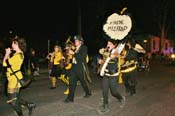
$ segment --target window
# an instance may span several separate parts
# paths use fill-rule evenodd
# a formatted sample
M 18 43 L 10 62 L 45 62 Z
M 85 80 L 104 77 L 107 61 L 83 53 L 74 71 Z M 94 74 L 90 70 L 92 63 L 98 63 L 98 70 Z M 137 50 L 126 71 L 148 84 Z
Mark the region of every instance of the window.
M 167 52 L 168 48 L 168 43 L 166 41 L 165 45 L 165 49 Z
M 153 40 L 153 47 L 154 51 L 156 48 L 155 44 L 156 44 L 155 40 Z

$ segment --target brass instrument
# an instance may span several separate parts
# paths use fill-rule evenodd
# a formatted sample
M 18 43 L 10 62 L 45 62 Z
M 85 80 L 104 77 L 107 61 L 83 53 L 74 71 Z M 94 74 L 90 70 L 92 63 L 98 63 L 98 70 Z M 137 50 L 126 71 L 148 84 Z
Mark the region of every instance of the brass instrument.
M 66 41 L 65 44 L 66 45 L 67 44 L 74 45 L 74 43 L 70 40 L 71 38 L 71 36 L 69 36 Z
M 69 36 L 65 43 L 65 49 L 63 50 L 65 50 L 63 55 L 64 55 L 65 58 L 64 63 L 65 69 L 67 69 L 67 70 L 71 68 L 72 66 L 72 65 L 71 61 L 73 57 L 72 54 L 69 53 L 70 50 L 73 50 L 74 52 L 75 47 L 73 42 L 69 39 L 71 39 L 71 36 Z
M 121 73 L 128 73 L 134 70 L 135 70 L 137 65 L 136 66 L 137 62 L 134 60 L 129 60 L 127 61 L 124 57 L 123 62 L 121 65 Z M 128 51 L 129 52 L 127 49 L 124 49 L 122 53 L 123 53 L 124 56 L 128 55 Z
M 71 36 L 69 36 L 66 41 L 65 44 L 65 49 L 73 50 L 74 52 L 75 48 L 74 42 L 73 42 L 69 39 L 71 39 Z
M 110 53 L 108 50 L 107 46 L 106 48 L 103 48 L 99 50 L 99 54 L 103 55 L 102 56 L 102 57 L 98 62 L 99 66 L 97 70 L 97 74 L 100 74 L 101 68 L 102 70 L 103 64 L 104 64 L 106 59 L 109 57 Z
M 127 53 L 127 52 L 124 48 L 121 53 L 121 56 L 125 56 Z M 124 64 L 125 60 L 124 58 L 120 58 L 120 66 Z
M 119 77 L 118 82 L 119 84 L 123 83 L 122 74 L 122 70 L 121 72 L 122 68 L 121 66 L 124 64 L 125 61 L 123 57 L 122 59 L 121 56 L 125 56 L 127 51 L 124 49 L 121 51 L 120 57 L 118 57 L 118 67 Z

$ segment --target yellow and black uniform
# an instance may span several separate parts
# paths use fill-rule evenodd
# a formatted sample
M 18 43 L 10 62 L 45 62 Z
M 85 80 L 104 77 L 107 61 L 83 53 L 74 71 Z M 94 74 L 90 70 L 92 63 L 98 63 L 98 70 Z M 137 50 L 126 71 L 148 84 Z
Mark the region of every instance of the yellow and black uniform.
M 85 92 L 85 96 L 83 97 L 89 97 L 91 96 L 91 92 L 87 82 L 85 78 L 86 78 L 86 73 L 87 75 L 86 71 L 87 71 L 85 68 L 86 62 L 87 50 L 87 46 L 83 45 L 80 46 L 76 48 L 78 48 L 73 57 L 72 62 L 72 67 L 70 73 L 71 74 L 70 77 L 70 82 L 69 89 L 70 91 L 66 99 L 65 98 L 65 103 L 72 102 L 74 101 L 74 95 L 77 84 L 78 79 L 79 80 Z
M 14 74 L 13 75 L 13 72 L 15 72 L 17 73 L 15 73 L 19 79 L 22 79 L 23 77 L 22 72 L 20 71 L 22 63 L 23 63 L 24 57 L 22 52 L 20 53 L 14 53 L 14 55 L 5 62 L 3 64 L 4 67 L 7 67 L 7 71 L 6 74 L 8 81 L 8 93 L 13 93 L 16 89 L 20 89 L 21 86 L 19 82 L 18 84 L 18 82 Z M 12 73 L 11 69 L 12 67 L 13 71 Z M 10 65 L 11 67 L 10 69 Z
M 65 66 L 62 71 L 62 73 L 60 78 L 67 86 L 67 90 L 63 93 L 65 94 L 69 94 L 69 87 L 68 89 L 69 83 L 70 71 L 72 67 L 72 61 L 73 55 L 71 54 L 66 54 L 65 61 Z M 86 63 L 90 62 L 89 61 L 89 57 L 90 56 L 86 55 Z M 87 73 L 89 73 L 88 69 L 87 68 Z
M 7 67 L 7 71 L 6 74 L 8 82 L 8 89 L 7 87 L 8 93 L 8 99 L 7 103 L 9 103 L 11 105 L 18 115 L 19 116 L 23 116 L 22 112 L 21 105 L 23 105 L 29 108 L 29 114 L 33 113 L 32 112 L 32 108 L 36 107 L 35 106 L 35 104 L 27 102 L 20 98 L 20 90 L 21 86 L 17 79 L 17 77 L 20 79 L 24 78 L 23 77 L 21 70 L 21 67 L 23 63 L 24 57 L 23 52 L 18 52 L 20 53 L 14 53 L 10 58 L 5 61 L 7 62 L 3 62 L 3 66 L 6 67 Z
M 63 67 L 62 73 L 60 77 L 60 81 L 61 79 L 67 86 L 67 90 L 63 92 L 65 93 L 63 94 L 69 94 L 69 87 L 68 89 L 69 83 L 70 72 L 72 65 L 72 61 L 71 63 L 73 56 L 74 55 L 66 53 L 64 64 L 64 69 Z
M 52 66 L 50 77 L 51 76 L 52 85 L 51 89 L 55 89 L 56 87 L 56 81 L 59 76 L 60 78 L 61 73 L 61 69 L 62 69 L 61 65 L 63 64 L 61 64 L 62 58 L 63 56 L 61 52 L 55 52 L 52 54 L 51 61 L 53 65 Z
M 104 110 L 103 108 L 102 112 L 108 112 L 109 108 L 108 103 L 109 105 L 108 101 L 108 97 L 109 89 L 111 93 L 113 97 L 114 97 L 121 103 L 120 107 L 123 107 L 125 101 L 125 97 L 121 95 L 121 94 L 118 90 L 118 82 L 117 84 L 119 74 L 118 69 L 118 58 L 111 58 L 108 63 L 106 68 L 105 71 L 104 75 L 102 79 L 102 86 L 103 100 L 103 104 Z
M 127 51 L 125 58 L 125 62 L 124 63 L 121 67 L 121 71 L 123 75 L 124 85 L 125 85 L 126 93 L 130 93 L 128 94 L 133 95 L 136 93 L 136 86 L 137 82 L 136 79 L 136 75 L 137 69 L 136 71 L 137 66 L 136 66 L 138 54 L 137 51 L 136 52 L 133 48 L 129 48 Z

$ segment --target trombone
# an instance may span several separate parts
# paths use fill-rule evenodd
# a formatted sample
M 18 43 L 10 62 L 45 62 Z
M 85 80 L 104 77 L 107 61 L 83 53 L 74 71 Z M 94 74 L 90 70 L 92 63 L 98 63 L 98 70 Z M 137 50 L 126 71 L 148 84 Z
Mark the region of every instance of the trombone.
M 65 48 L 66 46 L 70 48 L 69 49 L 75 50 L 75 47 L 74 42 L 73 42 L 69 39 L 71 39 L 71 36 L 69 36 L 66 41 L 65 44 Z
M 75 44 L 70 40 L 71 38 L 71 36 L 69 36 L 66 41 L 65 44 Z

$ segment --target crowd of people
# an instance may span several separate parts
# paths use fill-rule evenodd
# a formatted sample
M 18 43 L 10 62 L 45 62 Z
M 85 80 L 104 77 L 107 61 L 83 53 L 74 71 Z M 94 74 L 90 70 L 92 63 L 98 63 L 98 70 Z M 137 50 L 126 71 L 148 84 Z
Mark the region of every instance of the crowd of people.
M 121 108 L 124 107 L 126 99 L 124 95 L 123 95 L 118 91 L 118 87 L 119 77 L 122 75 L 123 82 L 126 90 L 126 93 L 132 96 L 136 95 L 136 90 L 137 80 L 136 76 L 137 70 L 137 59 L 138 53 L 145 53 L 145 50 L 137 43 L 131 39 L 125 42 L 123 50 L 120 52 L 118 52 L 118 48 L 119 42 L 108 38 L 106 46 L 98 51 L 101 56 L 98 61 L 99 66 L 97 71 L 100 77 L 102 77 L 102 83 L 103 106 L 100 112 L 105 113 L 109 111 L 108 93 L 110 89 L 112 95 L 121 103 L 120 106 Z M 90 86 L 92 82 L 88 67 L 89 58 L 88 53 L 88 47 L 85 45 L 83 37 L 79 35 L 74 35 L 74 43 L 68 39 L 65 44 L 64 49 L 58 44 L 54 46 L 54 51 L 47 54 L 46 58 L 49 62 L 49 78 L 51 82 L 50 90 L 56 89 L 57 81 L 59 79 L 64 82 L 67 88 L 65 92 L 64 92 L 67 96 L 64 102 L 67 103 L 74 102 L 75 90 L 78 82 L 80 82 L 85 94 L 84 93 L 84 98 L 89 98 L 93 94 L 91 91 L 91 86 Z M 6 76 L 8 81 L 7 92 L 8 102 L 12 107 L 18 116 L 23 116 L 21 105 L 26 106 L 29 110 L 29 115 L 32 115 L 33 110 L 36 106 L 36 104 L 22 99 L 20 96 L 20 90 L 22 85 L 18 81 L 17 77 L 20 79 L 24 78 L 21 68 L 24 61 L 24 54 L 26 46 L 26 42 L 23 38 L 17 37 L 12 40 L 12 44 L 10 48 L 6 48 L 5 53 L 3 60 L 3 67 L 6 67 Z M 40 74 L 39 69 L 38 60 L 36 57 L 36 51 L 33 49 L 31 49 L 30 61 L 30 65 L 31 71 L 33 76 L 37 76 Z

